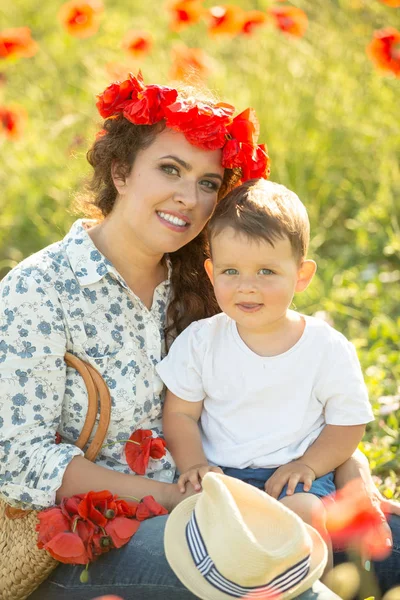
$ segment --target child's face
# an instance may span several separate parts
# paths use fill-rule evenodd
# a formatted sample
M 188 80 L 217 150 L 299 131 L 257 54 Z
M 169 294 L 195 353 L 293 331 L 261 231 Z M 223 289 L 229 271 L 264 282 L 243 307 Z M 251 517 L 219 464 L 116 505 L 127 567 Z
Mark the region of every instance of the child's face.
M 206 260 L 205 268 L 213 284 L 217 300 L 221 309 L 245 330 L 270 331 L 284 322 L 295 292 L 305 290 L 315 271 L 315 262 L 310 260 L 304 261 L 300 264 L 293 255 L 291 244 L 287 238 L 275 240 L 274 247 L 262 239 L 252 240 L 230 228 L 226 228 L 212 240 L 212 260 Z

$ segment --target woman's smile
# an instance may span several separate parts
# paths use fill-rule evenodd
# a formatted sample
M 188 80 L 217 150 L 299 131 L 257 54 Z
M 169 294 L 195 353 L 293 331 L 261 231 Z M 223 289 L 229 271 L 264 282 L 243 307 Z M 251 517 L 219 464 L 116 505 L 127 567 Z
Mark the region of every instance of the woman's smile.
M 171 230 L 181 232 L 186 230 L 190 225 L 190 220 L 187 216 L 173 212 L 169 211 L 156 211 L 157 216 L 163 224 Z

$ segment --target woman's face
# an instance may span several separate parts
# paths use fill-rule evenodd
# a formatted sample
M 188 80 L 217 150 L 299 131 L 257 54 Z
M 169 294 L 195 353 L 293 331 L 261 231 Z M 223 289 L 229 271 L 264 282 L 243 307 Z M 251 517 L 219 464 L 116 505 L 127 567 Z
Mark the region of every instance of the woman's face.
M 207 151 L 191 145 L 182 134 L 167 128 L 158 134 L 151 145 L 138 153 L 129 176 L 124 179 L 113 177 L 119 196 L 112 212 L 112 218 L 118 218 L 121 233 L 129 236 L 130 243 L 139 244 L 142 249 L 152 254 L 162 254 L 175 251 L 185 245 L 200 233 L 214 210 L 224 174 L 224 169 L 221 165 L 222 150 Z

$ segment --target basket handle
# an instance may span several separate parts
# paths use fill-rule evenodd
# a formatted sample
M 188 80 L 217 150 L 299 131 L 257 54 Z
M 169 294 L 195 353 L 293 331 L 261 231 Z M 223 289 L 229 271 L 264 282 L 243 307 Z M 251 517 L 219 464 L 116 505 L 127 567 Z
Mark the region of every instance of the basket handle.
M 95 425 L 99 405 L 100 414 L 98 427 L 94 437 L 85 453 L 85 458 L 94 461 L 104 441 L 109 426 L 111 411 L 111 399 L 108 387 L 100 374 L 93 366 L 72 354 L 67 352 L 64 357 L 66 364 L 76 369 L 82 377 L 86 386 L 88 397 L 88 409 L 85 421 L 80 435 L 75 444 L 82 450 L 87 443 Z

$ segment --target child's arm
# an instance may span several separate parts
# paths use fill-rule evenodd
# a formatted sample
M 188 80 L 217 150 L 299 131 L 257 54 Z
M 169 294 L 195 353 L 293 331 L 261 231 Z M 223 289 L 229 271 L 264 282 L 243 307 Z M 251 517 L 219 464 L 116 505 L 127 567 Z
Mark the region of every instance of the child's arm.
M 218 467 L 213 467 L 209 465 L 203 450 L 200 432 L 198 424 L 203 408 L 203 401 L 195 402 L 186 401 L 167 390 L 163 411 L 163 432 L 169 449 L 181 474 L 178 481 L 178 487 L 183 493 L 187 482 L 191 482 L 196 492 L 201 490 L 201 481 L 207 471 L 213 471 L 222 472 Z
M 304 482 L 304 491 L 309 491 L 313 480 L 334 470 L 349 458 L 356 449 L 363 436 L 365 429 L 365 424 L 348 426 L 326 425 L 318 437 L 301 458 L 279 467 L 266 483 L 265 488 L 266 492 L 277 499 L 285 484 L 288 484 L 287 494 L 292 495 L 298 482 Z
M 359 425 L 342 426 L 334 425 L 326 425 L 323 429 L 318 437 L 308 449 L 300 460 L 308 466 L 314 471 L 316 477 L 320 477 L 334 470 L 349 458 L 357 448 L 365 432 L 365 424 Z

